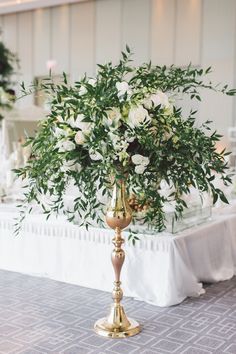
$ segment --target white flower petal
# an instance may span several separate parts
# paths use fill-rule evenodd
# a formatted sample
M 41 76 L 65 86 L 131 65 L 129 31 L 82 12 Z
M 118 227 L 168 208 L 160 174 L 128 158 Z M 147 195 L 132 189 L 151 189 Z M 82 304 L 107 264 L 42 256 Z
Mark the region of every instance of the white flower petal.
M 75 138 L 74 138 L 77 145 L 82 145 L 84 144 L 86 140 L 86 136 L 85 135 L 82 131 L 78 131 L 75 136 Z
M 90 158 L 95 161 L 102 160 L 103 158 L 103 157 L 100 153 L 96 151 L 90 150 L 89 153 Z
M 79 96 L 82 96 L 86 94 L 87 92 L 87 90 L 85 86 L 81 86 L 79 90 Z
M 143 174 L 146 168 L 146 167 L 142 165 L 139 165 L 135 166 L 135 172 L 138 174 Z
M 97 80 L 93 78 L 91 78 L 88 80 L 88 84 L 89 84 L 94 87 L 96 84 Z
M 127 124 L 132 128 L 134 128 L 138 126 L 143 123 L 145 123 L 149 124 L 151 121 L 151 119 L 149 115 L 147 110 L 141 105 L 140 106 L 134 107 L 131 108 L 129 112 Z

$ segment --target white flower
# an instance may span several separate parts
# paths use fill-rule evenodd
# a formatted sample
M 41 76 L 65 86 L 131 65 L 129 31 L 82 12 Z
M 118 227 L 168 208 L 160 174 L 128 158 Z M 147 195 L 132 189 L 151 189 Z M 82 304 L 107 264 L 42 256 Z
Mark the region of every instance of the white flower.
M 113 146 L 114 150 L 121 152 L 122 150 L 123 154 L 128 149 L 129 145 L 129 143 L 127 141 L 123 136 L 121 138 L 118 134 L 117 136 L 113 131 L 111 132 L 109 132 L 108 135 Z
M 114 107 L 107 111 L 106 110 L 107 116 L 106 122 L 108 126 L 116 128 L 120 125 L 121 116 L 122 117 L 119 109 L 115 107 Z
M 91 123 L 87 122 L 84 122 L 85 116 L 82 114 L 78 114 L 75 121 L 75 127 L 82 130 L 83 131 L 89 131 L 91 127 Z
M 173 110 L 173 105 L 170 104 L 168 108 L 167 106 L 164 110 L 164 112 L 166 115 L 170 115 L 173 114 L 174 108 Z
M 84 144 L 86 140 L 86 136 L 85 135 L 82 131 L 78 131 L 76 134 L 74 139 L 75 139 L 76 144 L 81 145 L 83 145 Z
M 57 147 L 59 152 L 63 152 L 70 151 L 74 150 L 76 147 L 74 143 L 68 140 L 62 140 L 58 142 L 56 146 Z
M 151 119 L 149 115 L 148 116 L 148 112 L 142 105 L 135 107 L 133 107 L 131 108 L 129 112 L 127 124 L 132 128 L 134 128 L 138 126 L 143 123 L 150 123 Z
M 95 161 L 102 160 L 103 158 L 103 156 L 98 152 L 91 149 L 89 151 L 90 158 Z
M 70 128 L 75 128 L 75 119 L 73 117 L 69 117 L 71 118 L 67 119 L 66 123 L 70 125 L 72 127 Z
M 142 165 L 139 165 L 135 166 L 135 172 L 138 174 L 143 174 L 146 168 L 146 167 Z
M 126 81 L 121 81 L 123 82 L 118 82 L 116 83 L 116 87 L 118 91 L 118 99 L 123 98 L 123 97 L 126 93 L 128 98 L 130 97 L 132 92 L 129 85 Z
M 58 122 L 64 123 L 62 122 L 64 122 L 64 118 L 63 120 L 62 116 L 57 116 L 57 118 Z
M 118 135 L 114 134 L 113 132 L 109 132 L 108 135 L 113 145 L 114 146 L 118 144 L 119 140 L 120 140 Z
M 123 163 L 123 167 L 125 162 L 125 165 L 129 158 L 129 154 L 125 151 L 123 150 L 119 152 L 115 155 L 115 160 L 116 160 L 118 156 L 119 161 Z
M 79 96 L 82 96 L 86 94 L 87 92 L 87 90 L 85 86 L 81 86 L 78 93 L 79 93 Z
M 0 103 L 4 105 L 9 104 L 9 95 L 1 86 L 0 88 Z
M 127 130 L 126 130 L 124 134 L 125 141 L 129 143 L 131 143 L 135 140 L 135 136 L 132 136 L 130 132 Z
M 67 121 L 67 122 L 72 128 L 76 128 L 82 130 L 82 131 L 87 133 L 90 132 L 91 127 L 91 123 L 87 122 L 83 122 L 83 121 L 85 118 L 84 114 L 78 114 L 75 120 L 73 117 L 70 117 Z
M 148 157 L 143 156 L 139 154 L 136 154 L 131 157 L 132 162 L 136 165 L 141 165 L 145 167 L 149 164 L 150 161 Z
M 80 172 L 82 168 L 81 164 L 77 163 L 76 160 L 68 160 L 63 162 L 63 167 L 62 165 L 61 169 L 63 172 L 72 171 L 80 173 L 78 172 Z
M 162 109 L 163 108 L 169 108 L 170 106 L 169 100 L 167 95 L 163 92 L 159 90 L 154 94 L 150 95 L 149 97 L 145 99 L 144 103 L 143 103 L 146 108 L 149 109 L 153 106 L 156 107 L 160 105 Z
M 56 127 L 54 131 L 54 135 L 56 138 L 60 138 L 66 136 L 67 134 L 65 130 L 60 128 Z
M 127 135 L 126 140 L 128 143 L 132 143 L 135 139 L 135 137 L 128 136 Z
M 88 80 L 88 84 L 89 84 L 94 87 L 96 84 L 97 80 L 93 78 L 91 78 Z

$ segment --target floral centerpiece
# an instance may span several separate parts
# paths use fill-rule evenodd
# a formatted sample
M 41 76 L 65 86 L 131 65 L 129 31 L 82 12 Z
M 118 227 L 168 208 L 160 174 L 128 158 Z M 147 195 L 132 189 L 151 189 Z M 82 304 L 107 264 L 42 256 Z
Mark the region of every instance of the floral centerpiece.
M 182 196 L 189 193 L 191 185 L 201 192 L 207 191 L 212 194 L 214 204 L 219 199 L 227 202 L 223 192 L 214 185 L 215 174 L 219 174 L 224 184 L 230 183 L 225 159 L 226 151 L 217 152 L 215 144 L 222 137 L 216 132 L 211 132 L 209 120 L 198 128 L 195 123 L 196 111 L 190 111 L 188 116 L 184 117 L 178 99 L 184 95 L 200 101 L 199 89 L 219 91 L 228 95 L 234 95 L 236 91 L 225 86 L 220 87 L 204 79 L 211 69 L 197 69 L 190 66 L 186 68 L 153 66 L 149 63 L 136 67 L 131 66 L 130 51 L 127 47 L 118 64 L 114 66 L 110 63 L 99 66 L 95 79 L 85 76 L 72 86 L 68 84 L 65 73 L 63 83 L 55 85 L 50 78 L 29 90 L 23 89 L 25 94 L 38 90 L 44 90 L 51 98 L 51 110 L 47 117 L 40 124 L 36 137 L 28 139 L 27 143 L 32 147 L 32 158 L 24 168 L 16 171 L 19 176 L 27 179 L 28 183 L 25 202 L 26 207 L 33 201 L 39 203 L 47 215 L 63 210 L 70 221 L 79 219 L 80 225 L 88 225 L 94 221 L 99 224 L 103 222 L 104 198 L 109 197 L 111 184 L 122 178 L 126 179 L 127 192 L 143 212 L 143 222 L 159 231 L 165 229 L 165 204 L 170 202 L 174 205 L 176 216 L 180 216 L 187 204 Z M 69 208 L 65 206 L 64 194 L 69 183 L 74 184 L 78 191 Z M 167 185 L 170 190 L 168 194 L 162 192 Z M 49 198 L 45 204 L 42 197 L 46 194 Z

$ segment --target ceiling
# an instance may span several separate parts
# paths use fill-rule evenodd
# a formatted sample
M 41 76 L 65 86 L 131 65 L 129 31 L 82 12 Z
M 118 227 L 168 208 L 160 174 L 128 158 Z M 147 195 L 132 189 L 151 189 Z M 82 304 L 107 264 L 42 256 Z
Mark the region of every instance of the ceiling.
M 12 13 L 21 11 L 25 11 L 39 8 L 46 7 L 56 6 L 59 5 L 73 3 L 77 2 L 86 1 L 87 0 L 0 0 L 0 15 L 3 14 Z

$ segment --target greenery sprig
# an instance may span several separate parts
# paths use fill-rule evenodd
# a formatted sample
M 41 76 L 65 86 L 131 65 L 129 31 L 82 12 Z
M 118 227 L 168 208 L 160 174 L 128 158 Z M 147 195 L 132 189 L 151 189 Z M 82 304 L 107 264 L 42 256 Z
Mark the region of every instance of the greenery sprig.
M 14 74 L 15 68 L 15 67 L 19 65 L 19 61 L 16 55 L 17 54 L 12 53 L 5 45 L 3 42 L 0 42 L 0 108 L 5 109 L 11 108 L 15 98 L 15 94 L 13 89 L 12 88 L 13 83 L 11 79 L 13 74 Z M 3 116 L 0 111 L 0 122 L 3 117 Z M 0 32 L 1 34 L 1 29 Z

